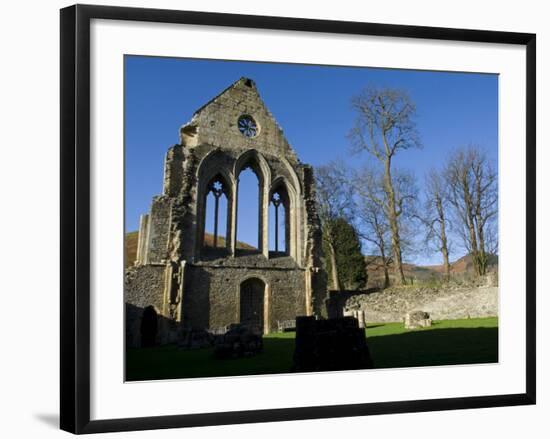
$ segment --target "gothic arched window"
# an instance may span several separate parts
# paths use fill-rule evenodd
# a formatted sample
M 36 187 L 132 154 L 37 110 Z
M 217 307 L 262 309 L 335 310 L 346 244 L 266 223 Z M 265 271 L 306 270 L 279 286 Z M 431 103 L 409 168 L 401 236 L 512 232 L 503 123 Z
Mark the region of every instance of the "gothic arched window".
M 261 231 L 260 227 L 261 223 L 260 180 L 252 166 L 244 166 L 239 173 L 238 180 L 237 233 L 237 250 L 244 251 L 256 251 L 261 248 Z
M 284 185 L 281 185 L 273 191 L 270 198 L 269 219 L 269 247 L 271 256 L 280 256 L 289 254 L 290 225 L 289 220 L 289 199 L 288 194 Z
M 204 240 L 203 241 L 205 247 L 216 248 L 226 248 L 229 242 L 228 231 L 228 192 L 229 188 L 221 176 L 216 176 L 210 182 L 207 187 L 205 214 Z

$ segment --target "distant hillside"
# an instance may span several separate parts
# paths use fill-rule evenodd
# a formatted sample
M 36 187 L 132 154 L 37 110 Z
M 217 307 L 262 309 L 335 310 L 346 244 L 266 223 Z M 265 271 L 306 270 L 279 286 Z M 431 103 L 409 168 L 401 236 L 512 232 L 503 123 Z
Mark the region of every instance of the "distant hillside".
M 437 265 L 421 266 L 404 262 L 403 266 L 405 278 L 412 279 L 417 282 L 419 281 L 440 280 L 444 272 L 444 265 Z M 367 268 L 369 277 L 368 286 L 372 287 L 383 285 L 383 269 L 378 256 L 366 256 Z M 451 263 L 451 275 L 458 278 L 462 277 L 466 277 L 473 274 L 474 269 L 471 255 L 466 255 Z M 498 266 L 498 256 L 492 254 L 489 258 L 489 271 L 494 271 Z M 390 264 L 389 274 L 391 280 L 393 273 L 393 266 Z
M 138 231 L 134 231 L 132 232 L 126 233 L 125 240 L 125 268 L 126 268 L 132 265 L 136 259 L 137 255 L 138 235 Z
M 451 264 L 451 273 L 458 274 L 469 272 L 473 272 L 473 260 L 471 255 L 465 255 L 457 260 Z M 498 266 L 498 255 L 489 255 L 489 260 L 488 264 L 490 269 L 494 267 Z M 443 265 L 433 265 L 431 266 L 425 266 L 425 268 L 439 273 L 443 273 L 444 269 Z
M 138 231 L 134 231 L 126 233 L 125 242 L 125 266 L 126 268 L 132 265 L 136 259 L 137 255 L 138 235 Z M 255 248 L 247 243 L 245 243 L 238 241 L 237 244 L 237 248 L 241 249 L 252 250 Z M 206 246 L 213 246 L 213 235 L 207 233 L 205 236 L 205 242 Z M 218 247 L 225 247 L 225 239 L 222 237 L 218 237 Z

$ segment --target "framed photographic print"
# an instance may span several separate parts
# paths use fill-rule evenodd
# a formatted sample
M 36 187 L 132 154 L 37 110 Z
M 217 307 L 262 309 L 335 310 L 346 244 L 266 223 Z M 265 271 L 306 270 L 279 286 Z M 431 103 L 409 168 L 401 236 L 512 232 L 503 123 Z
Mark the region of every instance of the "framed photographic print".
M 76 5 L 61 10 L 61 428 L 74 433 L 86 433 L 535 404 L 535 38 L 533 34 L 163 10 Z

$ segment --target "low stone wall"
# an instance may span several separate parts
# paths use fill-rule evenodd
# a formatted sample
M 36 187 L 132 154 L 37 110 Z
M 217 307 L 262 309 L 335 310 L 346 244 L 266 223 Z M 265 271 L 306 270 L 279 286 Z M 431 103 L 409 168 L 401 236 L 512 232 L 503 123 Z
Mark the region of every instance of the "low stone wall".
M 416 288 L 393 288 L 382 291 L 365 294 L 358 294 L 347 298 L 343 304 L 343 311 L 362 310 L 365 316 L 366 323 L 383 322 L 393 322 L 402 321 L 407 312 L 419 310 L 428 312 L 433 320 L 472 318 L 498 316 L 498 287 L 491 286 L 489 287 L 475 287 L 471 288 L 459 287 L 450 287 L 446 289 Z

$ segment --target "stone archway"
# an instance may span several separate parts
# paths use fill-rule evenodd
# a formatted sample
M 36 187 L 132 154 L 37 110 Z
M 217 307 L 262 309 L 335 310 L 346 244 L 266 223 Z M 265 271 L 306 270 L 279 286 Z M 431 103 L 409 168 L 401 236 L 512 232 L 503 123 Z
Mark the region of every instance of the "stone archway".
M 240 323 L 246 325 L 255 332 L 262 334 L 264 333 L 266 294 L 266 285 L 264 281 L 258 278 L 248 278 L 240 284 L 239 305 L 240 314 L 239 319 Z
M 142 315 L 140 331 L 141 333 L 141 347 L 151 347 L 155 345 L 157 336 L 158 328 L 158 314 L 153 306 L 147 306 L 144 310 Z

